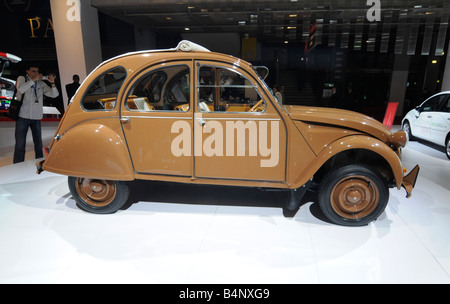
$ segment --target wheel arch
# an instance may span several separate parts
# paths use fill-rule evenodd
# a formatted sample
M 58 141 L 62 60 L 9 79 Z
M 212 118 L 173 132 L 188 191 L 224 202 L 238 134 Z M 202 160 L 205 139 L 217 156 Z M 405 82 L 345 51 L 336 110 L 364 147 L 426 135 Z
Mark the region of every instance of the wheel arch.
M 391 185 L 393 185 L 400 189 L 403 181 L 403 168 L 398 155 L 386 144 L 372 137 L 363 135 L 355 135 L 340 139 L 330 144 L 319 153 L 314 161 L 310 163 L 308 167 L 302 172 L 294 183 L 294 188 L 300 187 L 312 177 L 314 181 L 319 182 L 326 172 L 332 168 L 349 164 L 365 164 L 377 170 L 387 181 Z
M 388 182 L 392 181 L 394 179 L 394 175 L 391 167 L 388 161 L 384 157 L 377 153 L 373 151 L 365 149 L 351 149 L 349 150 L 345 150 L 335 155 L 326 161 L 318 171 L 314 178 L 315 182 L 320 182 L 325 174 L 332 168 L 340 167 L 351 164 L 359 164 L 363 165 L 368 166 L 378 171 L 384 179 Z
M 449 132 L 446 137 L 444 144 L 444 146 L 445 152 L 448 158 L 450 159 L 450 145 L 449 147 L 450 139 L 450 132 Z
M 411 121 L 407 118 L 405 118 L 402 122 L 402 123 L 401 127 L 403 131 L 404 129 L 404 125 L 407 123 L 409 126 L 409 132 L 407 132 L 408 138 L 408 140 L 413 140 L 415 138 L 413 134 Z

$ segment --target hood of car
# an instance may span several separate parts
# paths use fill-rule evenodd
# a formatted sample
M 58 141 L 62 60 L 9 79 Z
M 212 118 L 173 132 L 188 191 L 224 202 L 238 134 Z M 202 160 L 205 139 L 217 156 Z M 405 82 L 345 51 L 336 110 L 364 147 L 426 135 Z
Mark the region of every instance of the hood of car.
M 307 107 L 303 106 L 285 106 L 291 119 L 309 123 L 311 123 L 338 126 L 360 131 L 371 135 L 384 142 L 390 142 L 392 137 L 392 132 L 382 124 L 373 118 L 362 114 L 350 111 L 338 109 L 330 108 Z

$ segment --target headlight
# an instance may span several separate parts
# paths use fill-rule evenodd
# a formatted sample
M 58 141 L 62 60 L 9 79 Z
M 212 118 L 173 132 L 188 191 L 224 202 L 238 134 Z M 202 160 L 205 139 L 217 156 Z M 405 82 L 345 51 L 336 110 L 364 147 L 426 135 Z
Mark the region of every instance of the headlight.
M 388 143 L 395 147 L 396 148 L 405 147 L 405 146 L 407 142 L 407 136 L 405 131 L 399 131 L 389 135 L 388 139 Z

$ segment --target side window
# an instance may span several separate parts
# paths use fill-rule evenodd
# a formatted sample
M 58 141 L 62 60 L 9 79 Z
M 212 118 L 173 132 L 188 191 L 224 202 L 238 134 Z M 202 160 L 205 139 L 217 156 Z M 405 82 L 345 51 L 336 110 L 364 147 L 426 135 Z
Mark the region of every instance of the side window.
M 215 111 L 234 112 L 261 112 L 265 110 L 266 104 L 259 95 L 255 86 L 244 76 L 233 70 L 219 67 L 202 66 L 199 71 L 198 90 L 199 102 L 198 107 L 201 112 Z
M 215 77 L 214 72 L 216 71 L 212 68 L 201 67 L 199 77 L 199 98 L 201 102 L 204 102 L 208 104 L 213 104 L 215 100 Z
M 89 87 L 81 103 L 83 109 L 88 110 L 109 110 L 114 108 L 116 104 L 117 95 L 127 75 L 126 70 L 122 67 L 118 67 L 113 69 L 106 72 L 96 79 Z
M 161 99 L 161 95 L 163 86 L 167 79 L 167 74 L 162 71 L 158 71 L 143 78 L 138 84 L 135 90 L 134 94 L 138 95 L 139 97 L 143 97 L 147 98 L 148 102 L 153 103 L 158 103 Z
M 184 65 L 177 65 L 153 70 L 145 74 L 136 81 L 129 92 L 125 106 L 128 110 L 135 111 L 159 111 L 157 110 L 168 111 L 176 110 L 183 111 L 188 111 L 190 103 L 190 71 L 188 66 Z
M 430 99 L 425 103 L 423 104 L 422 109 L 423 112 L 437 111 L 439 106 L 443 100 L 444 99 L 448 98 L 447 97 L 446 95 L 440 95 Z
M 447 99 L 444 103 L 442 110 L 444 112 L 450 113 L 450 98 L 447 94 Z

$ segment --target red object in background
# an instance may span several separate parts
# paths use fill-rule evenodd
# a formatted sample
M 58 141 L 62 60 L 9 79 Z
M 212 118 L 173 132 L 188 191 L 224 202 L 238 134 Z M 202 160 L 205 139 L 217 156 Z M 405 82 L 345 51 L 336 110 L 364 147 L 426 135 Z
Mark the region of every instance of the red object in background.
M 385 116 L 383 121 L 383 125 L 384 125 L 390 130 L 392 129 L 393 121 L 394 121 L 398 105 L 398 102 L 389 102 L 386 111 Z
M 16 56 L 15 55 L 4 52 L 0 52 L 0 59 L 3 60 L 12 61 L 14 63 L 20 62 L 21 60 L 21 58 Z

